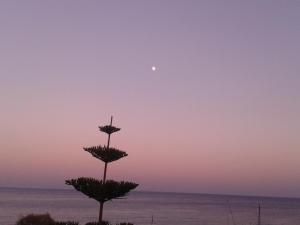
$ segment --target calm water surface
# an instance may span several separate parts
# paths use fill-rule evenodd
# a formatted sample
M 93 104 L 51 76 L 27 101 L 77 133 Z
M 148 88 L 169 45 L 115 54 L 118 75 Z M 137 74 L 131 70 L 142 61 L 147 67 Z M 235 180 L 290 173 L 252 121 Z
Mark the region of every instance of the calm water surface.
M 152 224 L 163 225 L 253 225 L 257 224 L 257 205 L 259 201 L 262 206 L 262 225 L 300 225 L 300 199 L 281 198 L 248 197 L 236 196 L 193 194 L 162 193 L 140 192 L 133 192 L 127 199 L 117 200 L 105 204 L 104 218 L 112 222 L 132 222 L 136 225 L 144 225 L 152 223 L 152 215 L 154 220 Z M 50 213 L 54 219 L 61 220 L 74 220 L 79 221 L 83 224 L 89 221 L 96 221 L 98 212 L 98 205 L 96 201 L 87 198 L 80 193 L 72 190 L 21 189 L 7 188 L 0 188 L 0 225 L 13 225 L 20 216 L 32 213 Z

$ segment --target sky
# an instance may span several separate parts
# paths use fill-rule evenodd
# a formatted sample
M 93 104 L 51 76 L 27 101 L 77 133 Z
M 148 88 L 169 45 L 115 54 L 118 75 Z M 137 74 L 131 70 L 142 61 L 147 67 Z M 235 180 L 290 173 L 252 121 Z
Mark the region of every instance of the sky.
M 135 181 L 140 184 L 139 190 L 300 197 L 300 55 L 300 1 L 295 0 L 233 1 L 165 1 L 161 0 L 111 1 L 29 1 L 1 1 L 0 6 L 0 186 L 17 187 L 70 188 L 64 184 L 65 179 L 83 176 L 102 178 L 103 164 L 84 151 L 83 147 L 106 144 L 107 137 L 98 130 L 98 126 L 108 124 L 112 114 L 114 126 L 121 127 L 121 131 L 112 136 L 111 145 L 127 152 L 129 156 L 110 164 L 108 168 L 108 179 Z

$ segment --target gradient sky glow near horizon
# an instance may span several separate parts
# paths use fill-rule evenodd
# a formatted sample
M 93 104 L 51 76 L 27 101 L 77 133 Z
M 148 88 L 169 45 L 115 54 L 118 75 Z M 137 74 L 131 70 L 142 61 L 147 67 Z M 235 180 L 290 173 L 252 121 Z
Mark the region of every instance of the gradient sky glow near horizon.
M 112 145 L 128 152 L 129 156 L 108 166 L 108 178 L 130 180 L 140 183 L 139 190 L 258 195 L 293 196 L 300 197 L 300 56 L 300 1 L 125 1 L 30 1 L 1 1 L 0 6 L 0 160 L 0 186 L 65 188 L 64 179 L 82 176 L 102 177 L 103 164 L 81 149 L 85 147 L 106 143 L 106 136 L 98 131 L 98 125 L 106 125 L 109 121 L 110 115 L 114 115 L 114 124 L 123 129 L 112 137 Z M 158 69 L 153 73 L 152 66 Z

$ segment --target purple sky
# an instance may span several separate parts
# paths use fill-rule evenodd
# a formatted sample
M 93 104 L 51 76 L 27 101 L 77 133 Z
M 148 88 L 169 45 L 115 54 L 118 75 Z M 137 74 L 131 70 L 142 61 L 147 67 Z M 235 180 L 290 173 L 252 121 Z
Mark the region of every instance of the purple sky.
M 66 188 L 63 180 L 80 176 L 101 177 L 103 165 L 84 151 L 82 147 L 106 143 L 106 137 L 98 131 L 97 126 L 108 123 L 110 115 L 115 115 L 115 125 L 123 129 L 112 137 L 112 145 L 126 151 L 130 156 L 110 165 L 108 177 L 115 179 L 128 179 L 140 183 L 139 190 L 291 196 L 300 196 L 300 118 L 300 1 L 249 1 L 97 1 L 0 1 L 0 8 L 0 186 Z M 158 67 L 154 73 L 151 69 L 152 65 Z

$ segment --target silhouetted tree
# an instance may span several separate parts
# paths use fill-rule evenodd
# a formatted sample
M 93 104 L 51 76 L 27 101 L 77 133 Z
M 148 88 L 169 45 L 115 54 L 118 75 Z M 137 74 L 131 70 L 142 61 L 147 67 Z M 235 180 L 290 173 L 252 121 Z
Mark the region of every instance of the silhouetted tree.
M 99 127 L 100 130 L 108 135 L 108 140 L 106 146 L 97 146 L 84 148 L 84 150 L 88 152 L 93 156 L 98 159 L 104 162 L 104 166 L 103 179 L 99 180 L 93 178 L 81 177 L 76 179 L 66 180 L 66 185 L 72 185 L 76 190 L 81 192 L 89 197 L 94 199 L 100 203 L 99 216 L 99 224 L 102 224 L 103 212 L 103 206 L 106 201 L 123 197 L 139 185 L 135 183 L 123 181 L 119 182 L 112 180 L 106 180 L 107 170 L 108 163 L 115 161 L 127 156 L 126 152 L 110 147 L 110 138 L 112 134 L 120 130 L 119 128 L 112 126 L 112 121 L 113 117 L 111 117 L 110 125 L 102 126 Z

